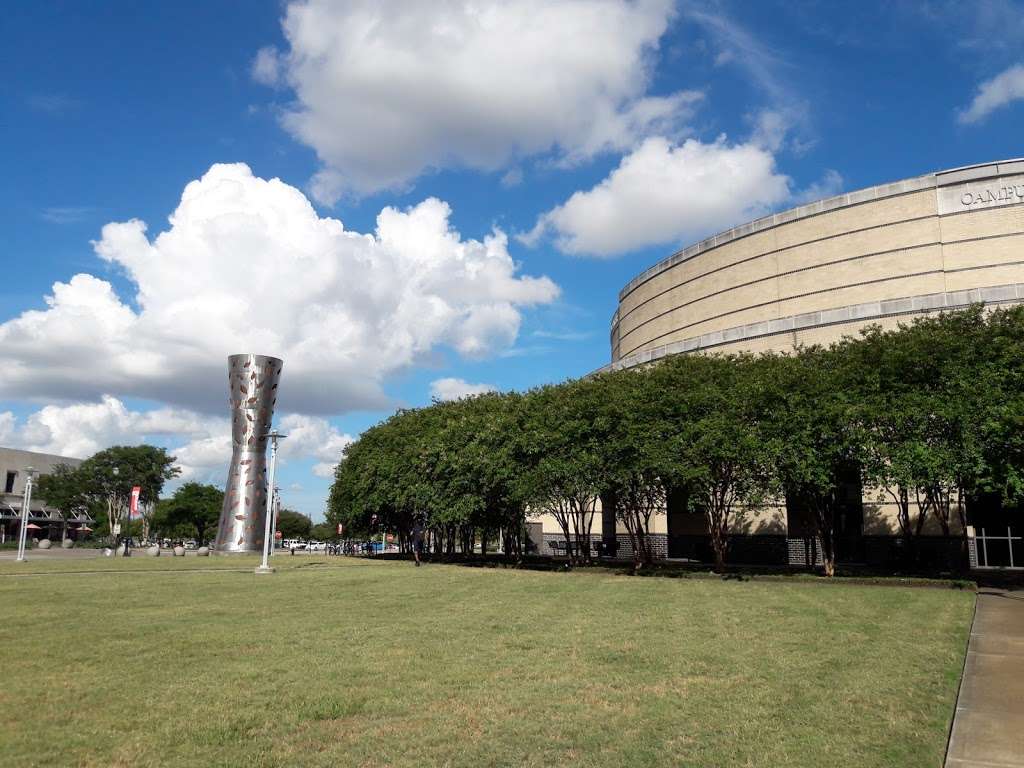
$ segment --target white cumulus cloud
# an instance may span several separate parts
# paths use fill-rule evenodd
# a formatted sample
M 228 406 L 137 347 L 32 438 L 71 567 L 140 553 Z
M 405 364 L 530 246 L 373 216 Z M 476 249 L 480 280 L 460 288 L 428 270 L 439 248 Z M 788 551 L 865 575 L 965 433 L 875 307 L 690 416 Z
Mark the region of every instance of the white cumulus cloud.
M 16 417 L 12 412 L 7 411 L 0 413 L 0 445 L 6 446 L 10 444 L 15 434 Z
M 227 418 L 206 416 L 186 409 L 164 407 L 143 411 L 130 409 L 118 398 L 106 394 L 99 401 L 59 405 L 48 405 L 28 414 L 22 422 L 9 413 L 0 414 L 0 443 L 28 450 L 76 458 L 86 458 L 96 452 L 114 445 L 134 445 L 146 442 L 170 446 L 170 453 L 176 457 L 184 479 L 200 479 L 221 483 L 231 454 L 230 424 Z
M 380 385 L 388 375 L 414 364 L 442 344 L 466 356 L 481 357 L 511 345 L 518 334 L 522 308 L 553 301 L 560 291 L 549 278 L 517 276 L 505 233 L 495 230 L 481 240 L 465 239 L 450 227 L 448 204 L 432 198 L 406 210 L 383 208 L 372 235 L 347 231 L 340 220 L 320 217 L 300 191 L 280 181 L 256 178 L 245 164 L 215 165 L 200 179 L 188 184 L 166 230 L 150 239 L 145 223 L 137 220 L 107 224 L 93 248 L 104 261 L 123 272 L 135 290 L 132 304 L 118 296 L 110 282 L 85 273 L 54 285 L 45 309 L 28 311 L 1 324 L 0 398 L 95 402 L 102 396 L 137 397 L 203 412 L 226 413 L 226 357 L 232 353 L 251 352 L 280 356 L 284 361 L 279 412 L 334 414 L 385 403 Z
M 20 447 L 30 450 L 80 458 L 85 458 L 99 450 L 117 444 L 137 444 L 157 436 L 202 436 L 215 429 L 229 434 L 227 419 L 204 417 L 196 413 L 174 408 L 163 408 L 147 411 L 132 411 L 119 399 L 106 394 L 100 401 L 67 405 L 48 405 L 30 414 L 11 435 Z
M 553 234 L 560 250 L 571 254 L 610 257 L 647 246 L 688 241 L 762 215 L 791 198 L 790 179 L 777 171 L 773 153 L 756 139 L 745 143 L 729 143 L 724 136 L 710 143 L 690 138 L 679 145 L 664 137 L 650 137 L 630 154 L 604 180 L 589 190 L 576 191 L 567 201 L 542 215 L 533 230 L 519 238 L 531 246 L 547 233 Z
M 431 397 L 438 400 L 454 400 L 469 396 L 483 394 L 497 389 L 494 385 L 483 383 L 471 383 L 459 378 L 448 377 L 435 380 L 431 383 Z
M 185 409 L 165 407 L 148 410 L 132 410 L 118 398 L 107 395 L 96 402 L 65 405 L 48 405 L 29 414 L 21 422 L 10 412 L 0 413 L 0 444 L 68 457 L 85 458 L 100 450 L 115 445 L 158 444 L 166 447 L 182 471 L 179 481 L 194 480 L 223 484 L 232 452 L 230 421 L 225 417 L 211 417 Z M 345 446 L 354 441 L 350 435 L 342 433 L 325 419 L 298 414 L 286 414 L 277 421 L 278 427 L 289 436 L 281 444 L 281 462 L 313 460 L 313 475 L 329 477 Z
M 324 0 L 305 0 L 288 4 L 282 23 L 289 50 L 260 49 L 252 66 L 256 81 L 293 90 L 296 99 L 283 110 L 283 125 L 296 138 L 315 150 L 323 166 L 311 185 L 319 201 L 332 202 L 346 192 L 360 194 L 404 186 L 426 170 L 455 166 L 494 171 L 521 157 L 550 152 L 569 162 L 603 151 L 626 149 L 647 134 L 672 132 L 701 95 L 688 90 L 657 96 L 648 93 L 657 46 L 675 11 L 672 0 L 580 0 L 555 4 L 544 0 L 440 0 L 428 3 L 415 0 L 357 0 L 341 3 Z
M 283 458 L 294 457 L 311 457 L 317 460 L 312 469 L 313 474 L 319 477 L 331 477 L 345 447 L 355 440 L 351 435 L 341 433 L 332 425 L 324 419 L 295 414 L 282 418 L 279 428 L 289 436 L 282 442 L 281 454 Z
M 1018 64 L 1008 68 L 992 78 L 980 84 L 977 92 L 970 105 L 958 113 L 958 121 L 965 124 L 975 123 L 983 120 L 994 111 L 1012 102 L 1024 99 L 1024 64 Z

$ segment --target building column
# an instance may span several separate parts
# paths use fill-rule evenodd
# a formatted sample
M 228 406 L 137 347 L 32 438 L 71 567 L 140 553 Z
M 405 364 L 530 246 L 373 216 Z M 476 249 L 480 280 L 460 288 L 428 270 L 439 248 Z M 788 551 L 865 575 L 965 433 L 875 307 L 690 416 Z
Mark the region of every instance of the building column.
M 600 495 L 602 510 L 602 542 L 604 553 L 617 553 L 616 515 L 617 494 L 614 489 L 608 489 Z

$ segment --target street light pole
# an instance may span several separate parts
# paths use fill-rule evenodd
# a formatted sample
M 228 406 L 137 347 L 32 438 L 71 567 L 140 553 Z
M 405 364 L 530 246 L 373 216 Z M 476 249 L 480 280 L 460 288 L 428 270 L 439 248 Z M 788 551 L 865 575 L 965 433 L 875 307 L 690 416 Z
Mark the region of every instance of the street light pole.
M 23 497 L 21 516 L 17 562 L 22 562 L 26 561 L 25 552 L 28 520 L 30 507 L 33 481 L 33 467 L 27 467 L 27 477 Z
M 279 434 L 276 429 L 272 429 L 267 436 L 271 441 L 271 458 L 267 485 L 265 525 L 265 532 L 263 542 L 263 555 L 262 564 L 255 569 L 255 574 L 266 574 L 273 573 L 274 569 L 270 567 L 268 561 L 271 542 L 274 500 L 274 488 L 276 468 L 276 460 L 279 440 L 287 436 Z
M 274 486 L 274 496 L 273 513 L 270 530 L 273 537 L 269 546 L 270 556 L 276 555 L 276 536 L 277 530 L 276 526 L 280 511 L 280 488 Z
M 121 517 L 119 516 L 116 523 L 109 520 L 105 523 L 111 526 L 111 531 L 114 538 L 114 556 L 118 557 L 118 547 L 121 543 L 118 540 L 121 535 Z M 115 487 L 106 499 L 106 508 L 112 516 L 117 508 L 117 490 Z M 114 476 L 114 484 L 117 485 L 118 479 L 121 475 L 121 467 L 115 467 L 110 471 Z M 118 525 L 118 529 L 115 535 L 114 529 L 114 525 Z

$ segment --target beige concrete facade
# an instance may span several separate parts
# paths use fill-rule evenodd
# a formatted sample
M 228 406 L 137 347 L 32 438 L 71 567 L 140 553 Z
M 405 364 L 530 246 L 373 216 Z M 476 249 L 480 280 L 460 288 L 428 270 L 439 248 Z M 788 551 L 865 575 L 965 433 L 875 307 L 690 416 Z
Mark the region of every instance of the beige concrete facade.
M 0 493 L 0 542 L 10 540 L 19 529 L 26 484 L 30 468 L 33 472 L 34 482 L 38 482 L 39 478 L 52 473 L 59 464 L 75 468 L 82 463 L 81 459 L 8 448 L 0 447 Z M 74 514 L 66 520 L 59 511 L 49 507 L 36 486 L 30 500 L 29 521 L 62 534 L 67 531 L 67 522 L 84 524 L 92 520 L 84 512 Z
M 1024 303 L 1024 160 L 1014 160 L 945 171 L 834 197 L 745 224 L 679 251 L 635 278 L 622 291 L 611 329 L 612 368 L 641 364 L 665 355 L 701 349 L 721 351 L 786 351 L 799 344 L 828 343 L 874 322 L 888 327 L 917 315 L 981 301 L 991 304 Z

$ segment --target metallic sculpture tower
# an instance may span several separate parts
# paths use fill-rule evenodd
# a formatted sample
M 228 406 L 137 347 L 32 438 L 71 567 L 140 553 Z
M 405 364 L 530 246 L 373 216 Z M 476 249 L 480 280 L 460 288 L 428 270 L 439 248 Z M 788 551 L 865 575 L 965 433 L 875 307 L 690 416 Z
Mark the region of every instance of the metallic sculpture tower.
M 233 450 L 215 548 L 219 553 L 261 552 L 263 547 L 267 500 L 266 449 L 282 366 L 281 359 L 253 354 L 242 354 L 229 356 L 229 381 Z

